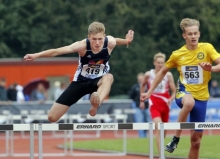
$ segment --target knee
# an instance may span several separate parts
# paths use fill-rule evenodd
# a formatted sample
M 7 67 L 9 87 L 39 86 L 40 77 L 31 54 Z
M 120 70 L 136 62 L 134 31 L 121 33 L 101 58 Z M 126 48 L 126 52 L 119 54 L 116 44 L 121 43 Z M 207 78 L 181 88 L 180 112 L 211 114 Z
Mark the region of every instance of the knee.
M 194 99 L 189 99 L 184 101 L 183 106 L 186 110 L 191 111 L 195 104 L 195 103 Z
M 200 146 L 200 141 L 191 141 L 191 146 L 195 149 L 199 150 Z
M 106 74 L 105 77 L 106 81 L 111 82 L 109 83 L 113 83 L 114 79 L 113 75 L 111 74 Z
M 197 137 L 192 137 L 191 140 L 191 147 L 193 147 L 195 149 L 199 150 L 201 142 L 201 139 Z
M 58 119 L 51 113 L 49 113 L 48 116 L 48 121 L 53 123 L 58 121 Z

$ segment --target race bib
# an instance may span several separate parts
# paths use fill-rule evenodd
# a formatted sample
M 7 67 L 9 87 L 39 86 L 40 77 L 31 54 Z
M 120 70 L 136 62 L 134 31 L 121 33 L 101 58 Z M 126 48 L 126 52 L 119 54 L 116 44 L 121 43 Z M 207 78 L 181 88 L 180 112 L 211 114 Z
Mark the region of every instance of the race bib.
M 202 84 L 203 82 L 203 69 L 199 66 L 182 66 L 181 68 L 182 72 L 183 82 L 185 84 Z
M 166 86 L 164 81 L 160 82 L 159 84 L 154 91 L 156 93 L 161 93 L 165 92 L 165 88 Z M 153 82 L 153 81 L 152 80 L 152 82 Z
M 105 73 L 105 65 L 103 64 L 86 64 L 88 65 L 83 65 L 83 66 L 82 70 L 81 75 L 87 78 L 93 79 L 101 76 Z

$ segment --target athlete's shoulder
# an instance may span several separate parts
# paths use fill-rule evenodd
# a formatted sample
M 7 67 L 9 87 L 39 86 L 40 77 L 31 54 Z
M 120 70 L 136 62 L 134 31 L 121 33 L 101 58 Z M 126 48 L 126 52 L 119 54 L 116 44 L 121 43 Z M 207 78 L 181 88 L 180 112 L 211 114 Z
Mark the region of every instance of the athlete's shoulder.
M 89 43 L 89 39 L 88 38 L 84 38 L 86 39 L 79 40 L 71 44 L 77 44 L 80 45 L 78 44 L 83 45 L 85 46 L 87 43 L 88 41 Z
M 80 41 L 77 41 L 73 43 L 66 47 L 70 50 L 72 51 L 70 52 L 79 52 L 77 53 L 85 52 L 87 48 L 87 41 L 88 40 L 84 39 Z
M 175 54 L 186 52 L 187 52 L 187 49 L 185 45 L 183 46 L 182 47 L 178 49 L 173 51 L 172 53 Z
M 110 35 L 106 36 L 106 37 L 108 41 L 108 47 L 113 48 L 116 46 L 116 41 L 114 37 Z
M 145 77 L 148 76 L 150 76 L 151 70 L 149 70 L 145 72 Z
M 110 35 L 109 35 L 104 38 L 108 40 L 108 44 L 109 43 L 113 42 L 116 43 L 116 41 L 114 37 Z
M 166 74 L 168 77 L 172 77 L 174 75 L 172 73 L 168 71 Z
M 199 47 L 208 46 L 212 46 L 212 44 L 207 42 L 199 42 L 198 45 Z
M 199 48 L 204 47 L 210 49 L 208 48 L 213 48 L 213 45 L 211 43 L 205 42 L 201 42 L 197 44 L 199 45 L 198 46 Z
M 173 74 L 169 71 L 168 70 L 167 75 L 171 75 Z
M 182 46 L 182 47 L 178 49 L 173 51 L 170 57 L 170 59 L 174 59 L 173 60 L 179 57 L 180 55 L 181 57 L 183 53 L 187 52 L 187 50 L 185 46 Z

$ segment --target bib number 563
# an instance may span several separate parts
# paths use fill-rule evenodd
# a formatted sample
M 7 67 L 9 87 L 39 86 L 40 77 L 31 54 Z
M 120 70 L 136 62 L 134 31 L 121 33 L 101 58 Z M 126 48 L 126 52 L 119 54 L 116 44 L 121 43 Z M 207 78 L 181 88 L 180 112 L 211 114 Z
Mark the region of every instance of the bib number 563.
M 199 78 L 199 72 L 195 71 L 196 72 L 185 72 L 185 77 L 186 79 L 191 78 Z

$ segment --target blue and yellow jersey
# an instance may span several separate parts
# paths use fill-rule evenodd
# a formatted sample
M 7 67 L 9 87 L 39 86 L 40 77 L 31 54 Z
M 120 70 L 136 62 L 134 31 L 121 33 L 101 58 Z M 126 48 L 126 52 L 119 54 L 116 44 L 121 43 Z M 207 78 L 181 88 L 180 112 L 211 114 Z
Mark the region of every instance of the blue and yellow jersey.
M 179 85 L 178 87 L 179 91 L 185 91 L 191 93 L 195 99 L 200 100 L 207 100 L 209 97 L 209 88 L 208 88 L 211 78 L 211 72 L 205 71 L 200 67 L 198 63 L 203 62 L 208 62 L 212 63 L 214 61 L 218 58 L 220 58 L 220 55 L 210 43 L 199 43 L 197 49 L 193 50 L 189 50 L 184 46 L 180 48 L 180 49 L 173 52 L 168 60 L 165 65 L 169 68 L 174 68 L 176 67 L 180 74 L 179 81 Z

